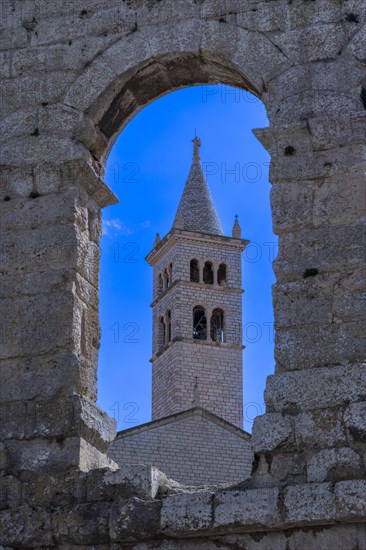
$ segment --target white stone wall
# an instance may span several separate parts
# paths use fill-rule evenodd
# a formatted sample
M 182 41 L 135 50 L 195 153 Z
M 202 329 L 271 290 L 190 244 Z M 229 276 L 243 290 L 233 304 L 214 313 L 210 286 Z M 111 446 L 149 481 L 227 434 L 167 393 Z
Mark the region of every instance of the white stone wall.
M 237 430 L 231 431 L 209 420 L 208 415 L 200 409 L 195 409 L 194 413 L 184 414 L 176 420 L 161 424 L 157 422 L 158 426 L 149 428 L 143 426 L 135 429 L 127 430 L 126 436 L 122 431 L 110 448 L 108 453 L 111 458 L 122 466 L 129 464 L 146 464 L 156 466 L 169 477 L 183 484 L 196 484 L 237 483 L 250 476 L 253 458 L 253 453 L 249 437 Z
M 195 343 L 185 342 L 177 342 L 153 363 L 153 420 L 191 408 L 193 403 L 195 380 L 197 376 L 199 394 L 201 406 L 241 428 L 243 423 L 243 385 L 241 355 L 243 351 L 236 349 L 231 349 L 222 344 L 217 346 L 206 344 L 202 341 L 195 341 Z

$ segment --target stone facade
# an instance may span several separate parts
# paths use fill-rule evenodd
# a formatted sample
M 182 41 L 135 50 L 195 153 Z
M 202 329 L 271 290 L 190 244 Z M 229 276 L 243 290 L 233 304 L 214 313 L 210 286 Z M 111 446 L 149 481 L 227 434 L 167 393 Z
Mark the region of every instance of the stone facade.
M 193 549 L 246 547 L 251 550 L 310 548 L 365 548 L 365 399 L 364 383 L 365 339 L 364 201 L 366 85 L 365 76 L 365 4 L 356 0 L 294 1 L 161 0 L 88 0 L 55 2 L 10 0 L 1 4 L 1 239 L 1 306 L 3 313 L 0 372 L 2 435 L 0 449 L 0 544 L 7 548 L 58 548 Z M 100 209 L 117 200 L 102 182 L 106 157 L 118 133 L 139 110 L 163 94 L 187 85 L 220 83 L 233 85 L 256 94 L 266 106 L 270 127 L 254 131 L 271 156 L 270 174 L 273 227 L 279 238 L 279 254 L 275 261 L 274 297 L 276 373 L 269 379 L 266 394 L 268 411 L 254 423 L 253 439 L 258 455 L 251 481 L 229 489 L 192 491 L 169 484 L 154 469 L 112 472 L 103 448 L 113 438 L 111 422 L 95 406 L 99 336 L 98 293 Z M 68 415 L 52 414 L 54 402 L 68 402 Z
M 143 464 L 152 465 L 156 467 L 170 478 L 180 483 L 188 485 L 202 485 L 233 484 L 250 476 L 254 457 L 252 448 L 250 435 L 202 408 L 198 407 L 169 417 L 119 432 L 115 440 L 108 451 L 108 456 L 123 467 L 127 464 Z

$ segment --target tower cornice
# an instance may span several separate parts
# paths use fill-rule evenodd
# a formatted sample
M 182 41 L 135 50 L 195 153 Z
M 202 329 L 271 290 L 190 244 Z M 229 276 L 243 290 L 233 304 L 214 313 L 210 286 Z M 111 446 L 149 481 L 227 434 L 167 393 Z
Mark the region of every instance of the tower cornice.
M 181 229 L 173 228 L 166 234 L 164 238 L 159 241 L 145 258 L 149 265 L 153 266 L 178 242 L 198 242 L 212 246 L 213 245 L 242 252 L 250 242 L 249 240 L 230 237 L 222 235 L 216 235 L 192 231 Z

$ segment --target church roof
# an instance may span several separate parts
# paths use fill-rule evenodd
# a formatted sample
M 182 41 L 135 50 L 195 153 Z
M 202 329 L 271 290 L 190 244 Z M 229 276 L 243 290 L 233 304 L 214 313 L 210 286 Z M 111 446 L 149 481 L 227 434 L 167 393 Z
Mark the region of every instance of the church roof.
M 115 439 L 120 439 L 126 437 L 152 429 L 179 421 L 189 417 L 203 418 L 237 435 L 243 439 L 250 441 L 252 436 L 248 432 L 226 420 L 218 416 L 212 412 L 200 406 L 195 406 L 190 409 L 178 412 L 168 416 L 161 418 L 123 430 L 117 432 Z
M 199 150 L 200 141 L 197 137 L 193 140 L 194 146 L 194 152 L 192 164 L 190 170 L 174 221 L 173 227 L 182 228 L 186 230 L 212 234 L 215 235 L 223 235 L 223 231 L 209 188 L 200 163 Z

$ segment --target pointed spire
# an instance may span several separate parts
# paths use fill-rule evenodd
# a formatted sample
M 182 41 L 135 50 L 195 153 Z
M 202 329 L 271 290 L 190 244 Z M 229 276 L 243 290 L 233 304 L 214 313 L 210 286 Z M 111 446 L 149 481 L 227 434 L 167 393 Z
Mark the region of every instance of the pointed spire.
M 192 163 L 183 193 L 179 204 L 173 225 L 176 228 L 183 228 L 187 230 L 219 235 L 223 235 L 223 231 L 218 216 L 211 194 L 200 163 L 199 149 L 202 141 L 196 136 L 192 141 L 194 145 Z
M 235 221 L 232 230 L 232 237 L 235 238 L 241 239 L 241 229 L 240 225 L 238 221 L 238 215 L 235 215 Z
M 154 241 L 154 245 L 153 245 L 154 247 L 159 243 L 161 239 L 159 233 L 156 233 L 156 236 Z

